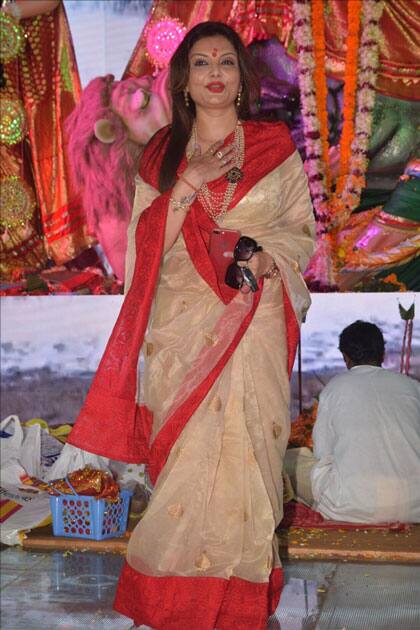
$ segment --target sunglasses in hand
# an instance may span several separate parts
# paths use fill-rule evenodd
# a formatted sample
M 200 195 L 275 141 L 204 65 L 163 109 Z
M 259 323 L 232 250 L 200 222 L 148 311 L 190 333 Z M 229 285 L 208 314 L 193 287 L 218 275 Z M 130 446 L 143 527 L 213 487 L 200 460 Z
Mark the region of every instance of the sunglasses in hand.
M 258 289 L 258 282 L 254 275 L 248 267 L 239 265 L 238 262 L 247 262 L 251 259 L 255 252 L 262 251 L 262 247 L 258 245 L 254 239 L 246 236 L 241 236 L 236 245 L 233 253 L 234 263 L 230 264 L 226 272 L 225 283 L 232 288 L 241 290 L 241 292 L 246 293 L 250 291 L 256 292 Z

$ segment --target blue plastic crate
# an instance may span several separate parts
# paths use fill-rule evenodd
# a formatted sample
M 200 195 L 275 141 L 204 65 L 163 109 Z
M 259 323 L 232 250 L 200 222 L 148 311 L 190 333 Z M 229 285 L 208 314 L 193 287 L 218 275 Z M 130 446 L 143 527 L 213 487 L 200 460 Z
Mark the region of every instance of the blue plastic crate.
M 59 496 L 51 496 L 50 501 L 53 523 L 53 535 L 58 536 L 72 537 L 98 540 L 102 540 L 123 535 L 126 531 L 130 500 L 132 492 L 122 489 L 118 500 L 114 502 L 93 497 L 75 494 L 63 494 Z

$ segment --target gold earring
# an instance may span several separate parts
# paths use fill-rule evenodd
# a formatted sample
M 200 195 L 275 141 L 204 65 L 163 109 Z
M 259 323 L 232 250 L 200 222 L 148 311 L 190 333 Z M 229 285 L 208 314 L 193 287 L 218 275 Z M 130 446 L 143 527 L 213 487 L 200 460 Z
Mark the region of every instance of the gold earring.
M 236 100 L 236 105 L 239 109 L 241 103 L 242 89 L 242 87 L 240 87 Z
M 185 88 L 184 91 L 184 98 L 185 106 L 188 108 L 190 105 L 189 94 L 187 88 Z

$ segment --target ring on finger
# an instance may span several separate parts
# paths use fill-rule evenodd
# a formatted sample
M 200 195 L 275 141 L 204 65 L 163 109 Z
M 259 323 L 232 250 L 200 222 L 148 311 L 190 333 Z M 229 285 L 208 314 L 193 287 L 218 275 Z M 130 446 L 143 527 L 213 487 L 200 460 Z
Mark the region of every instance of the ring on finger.
M 220 151 L 217 151 L 215 155 L 216 155 L 216 156 L 220 161 L 223 157 L 223 155 L 222 151 L 218 150 Z
M 223 165 L 225 165 L 229 162 L 228 161 L 227 159 L 223 159 L 222 162 Z

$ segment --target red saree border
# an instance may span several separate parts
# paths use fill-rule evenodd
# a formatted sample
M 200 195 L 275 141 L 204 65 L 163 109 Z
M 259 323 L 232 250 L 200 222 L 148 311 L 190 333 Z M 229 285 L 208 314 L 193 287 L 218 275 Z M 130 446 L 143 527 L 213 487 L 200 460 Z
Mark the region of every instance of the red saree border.
M 277 608 L 283 584 L 283 571 L 279 567 L 272 571 L 268 582 L 256 583 L 235 577 L 228 579 L 202 576 L 194 577 L 169 576 L 161 577 L 147 576 L 135 570 L 126 561 L 119 579 L 114 605 L 116 611 L 132 619 L 136 625 L 146 624 L 156 630 L 193 630 L 266 630 L 268 618 Z
M 165 193 L 144 212 L 138 224 L 136 232 L 136 247 L 138 251 L 132 284 L 123 304 L 91 386 L 75 424 L 66 442 L 79 448 L 111 459 L 132 463 L 146 462 L 149 446 L 146 436 L 150 422 L 150 415 L 144 407 L 139 407 L 136 402 L 137 380 L 137 363 L 148 322 L 161 262 L 161 255 L 163 250 L 169 193 Z M 153 213 L 154 208 L 162 210 Z
M 291 300 L 283 284 L 282 283 L 283 291 L 284 313 L 286 329 L 286 336 L 288 355 L 288 374 L 290 379 L 292 373 L 296 352 L 300 337 L 300 327 L 293 308 Z

